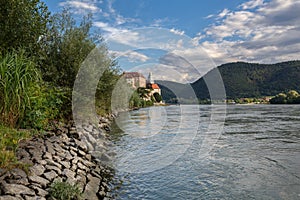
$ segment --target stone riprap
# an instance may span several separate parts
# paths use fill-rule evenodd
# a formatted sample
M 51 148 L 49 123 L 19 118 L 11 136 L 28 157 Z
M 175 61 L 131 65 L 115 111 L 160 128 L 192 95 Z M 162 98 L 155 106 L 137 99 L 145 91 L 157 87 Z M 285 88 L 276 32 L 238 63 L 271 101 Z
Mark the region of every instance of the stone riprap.
M 26 141 L 21 141 L 17 153 L 18 159 L 22 162 L 30 165 L 28 174 L 20 169 L 14 169 L 10 171 L 0 170 L 0 200 L 21 199 L 49 199 L 49 186 L 56 181 L 65 181 L 71 184 L 77 184 L 83 192 L 84 199 L 111 199 L 108 195 L 109 189 L 109 181 L 112 175 L 112 170 L 108 167 L 104 167 L 103 162 L 109 161 L 112 153 L 108 151 L 110 143 L 107 139 L 106 132 L 102 129 L 109 130 L 109 120 L 102 118 L 98 128 L 88 123 L 75 127 L 73 122 L 66 125 L 61 125 L 53 131 L 49 132 L 44 137 L 35 137 Z

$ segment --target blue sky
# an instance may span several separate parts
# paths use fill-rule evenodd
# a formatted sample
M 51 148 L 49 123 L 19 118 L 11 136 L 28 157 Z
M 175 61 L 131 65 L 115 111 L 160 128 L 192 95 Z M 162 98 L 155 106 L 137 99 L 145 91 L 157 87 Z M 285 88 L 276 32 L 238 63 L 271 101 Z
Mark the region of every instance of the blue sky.
M 160 64 L 157 68 L 167 67 L 182 75 L 173 79 L 181 79 L 185 77 L 187 81 L 192 81 L 196 77 L 205 73 L 211 68 L 224 63 L 242 61 L 264 63 L 273 63 L 290 60 L 298 60 L 300 51 L 300 0 L 169 0 L 48 0 L 44 0 L 51 12 L 56 12 L 68 6 L 77 19 L 88 13 L 93 13 L 94 28 L 100 31 L 107 40 L 108 46 L 119 58 L 122 67 L 127 70 L 131 67 L 138 71 L 137 66 L 142 66 L 144 71 L 147 65 Z M 195 68 L 198 73 L 191 75 Z

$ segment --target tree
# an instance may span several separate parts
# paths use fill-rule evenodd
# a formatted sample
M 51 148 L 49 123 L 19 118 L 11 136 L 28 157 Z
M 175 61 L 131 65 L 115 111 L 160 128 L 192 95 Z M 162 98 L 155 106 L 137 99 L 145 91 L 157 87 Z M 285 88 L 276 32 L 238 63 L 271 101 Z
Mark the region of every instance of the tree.
M 162 98 L 160 94 L 156 92 L 153 94 L 153 95 L 156 101 L 157 102 L 161 102 L 162 100 Z
M 40 45 L 39 40 L 47 31 L 47 23 L 49 22 L 49 18 L 50 14 L 47 9 L 46 5 L 38 0 L 0 0 L 0 29 L 1 27 L 0 36 L 0 49 L 1 53 L 5 53 L 14 49 L 19 49 L 20 47 L 24 49 L 32 55 L 36 55 L 40 49 Z
M 51 18 L 51 22 L 48 27 L 48 32 L 43 39 L 44 54 L 44 58 L 41 70 L 43 73 L 43 78 L 45 81 L 52 82 L 58 86 L 62 86 L 72 88 L 80 65 L 91 51 L 91 50 L 95 48 L 95 44 L 89 33 L 92 25 L 91 15 L 85 16 L 80 23 L 80 25 L 76 25 L 76 22 L 72 16 L 69 10 L 65 9 L 60 13 L 54 14 Z

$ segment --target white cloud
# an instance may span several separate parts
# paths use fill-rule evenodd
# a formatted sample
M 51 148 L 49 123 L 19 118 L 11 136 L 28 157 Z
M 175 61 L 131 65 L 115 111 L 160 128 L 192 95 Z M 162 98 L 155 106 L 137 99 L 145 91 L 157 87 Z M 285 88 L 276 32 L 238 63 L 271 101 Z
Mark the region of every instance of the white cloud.
M 262 6 L 264 4 L 264 0 L 252 0 L 250 1 L 249 1 L 240 5 L 239 8 L 241 8 L 245 10 L 248 9 L 253 9 L 259 7 L 257 6 Z
M 164 18 L 154 19 L 152 23 L 151 22 L 150 27 L 160 27 L 166 23 L 167 23 L 171 20 L 170 19 L 166 17 Z
M 116 57 L 125 57 L 127 58 L 129 62 L 145 62 L 150 59 L 149 57 L 141 53 L 134 51 L 128 51 L 124 52 L 116 51 L 110 51 L 109 53 Z
M 106 17 L 110 19 L 111 20 L 113 20 L 115 25 L 121 25 L 123 24 L 137 21 L 137 19 L 129 18 L 127 18 L 118 13 L 116 9 L 115 10 L 113 6 L 114 0 L 107 0 L 107 6 L 108 12 L 106 13 Z
M 117 27 L 112 26 L 108 23 L 100 21 L 96 21 L 95 23 L 94 21 L 94 26 L 100 28 L 104 31 L 107 32 L 103 34 L 104 38 L 110 40 L 108 41 L 113 42 L 117 43 L 131 46 L 137 43 L 142 41 L 142 39 L 139 34 L 138 32 L 123 28 Z
M 228 9 L 224 9 L 221 13 L 218 14 L 218 18 L 223 18 L 227 16 L 230 12 Z
M 299 25 L 300 17 L 299 13 L 300 7 L 300 0 L 275 0 L 268 2 L 257 0 L 251 0 L 239 6 L 240 10 L 232 11 L 224 11 L 219 14 L 219 17 L 224 16 L 220 22 L 218 22 L 205 29 L 205 41 L 199 44 L 207 51 L 217 64 L 221 64 L 229 61 L 230 62 L 239 60 L 253 62 L 271 63 L 289 60 L 292 59 L 299 59 L 300 47 L 300 23 Z
M 170 28 L 170 32 L 171 32 L 178 35 L 184 35 L 184 33 L 186 32 L 182 31 L 172 28 L 171 30 Z
M 208 19 L 213 18 L 215 15 L 211 14 L 205 17 L 203 18 Z
M 61 2 L 60 1 L 59 6 L 65 7 L 69 7 L 74 10 L 72 11 L 79 14 L 82 13 L 89 12 L 96 13 L 94 12 L 99 12 L 102 10 L 96 6 L 96 2 L 94 1 L 84 1 L 68 0 L 69 1 Z

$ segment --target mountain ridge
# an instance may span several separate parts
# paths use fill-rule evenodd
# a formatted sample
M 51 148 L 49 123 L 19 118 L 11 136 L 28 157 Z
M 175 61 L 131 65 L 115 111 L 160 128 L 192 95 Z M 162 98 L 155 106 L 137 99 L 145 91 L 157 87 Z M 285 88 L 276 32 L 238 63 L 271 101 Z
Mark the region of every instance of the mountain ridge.
M 162 96 L 165 101 L 169 102 L 175 99 L 189 99 L 193 98 L 204 99 L 209 99 L 210 97 L 205 80 L 209 79 L 218 69 L 223 81 L 226 93 L 227 99 L 231 99 L 249 97 L 254 97 L 273 96 L 281 92 L 292 90 L 300 91 L 300 63 L 299 59 L 294 61 L 289 61 L 272 64 L 265 64 L 242 62 L 242 61 L 223 64 L 211 70 L 193 83 L 183 84 L 170 81 L 162 81 L 160 80 L 156 81 L 162 89 Z

